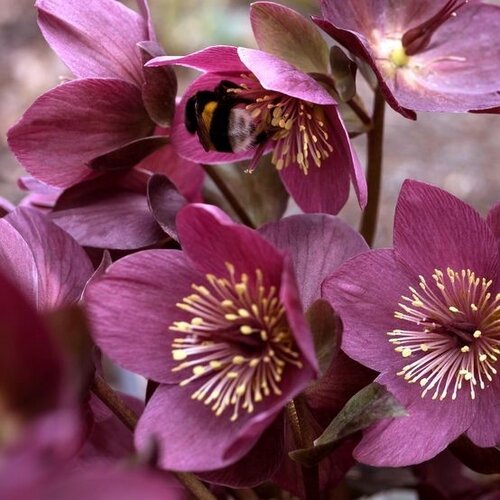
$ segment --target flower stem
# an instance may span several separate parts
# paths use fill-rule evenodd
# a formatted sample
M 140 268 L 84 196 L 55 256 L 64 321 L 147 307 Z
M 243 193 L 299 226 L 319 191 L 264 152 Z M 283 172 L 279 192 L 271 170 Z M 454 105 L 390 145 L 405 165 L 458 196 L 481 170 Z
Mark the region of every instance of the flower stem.
M 204 168 L 207 174 L 211 179 L 224 196 L 234 211 L 243 223 L 248 226 L 252 228 L 256 227 L 255 225 L 243 207 L 233 193 L 219 174 L 214 166 L 210 165 L 203 165 Z
M 360 231 L 369 246 L 373 245 L 376 229 L 381 183 L 383 156 L 384 123 L 385 107 L 385 100 L 378 88 L 374 96 L 374 105 L 372 119 L 372 128 L 368 133 L 367 166 L 368 202 L 363 214 Z
M 300 395 L 288 403 L 286 408 L 289 421 L 291 426 L 297 448 L 308 448 L 313 446 L 314 436 L 311 428 L 307 422 L 307 409 L 304 397 Z M 320 498 L 319 473 L 317 466 L 309 467 L 301 466 L 306 500 L 317 500 Z
M 138 418 L 135 412 L 128 407 L 119 396 L 103 378 L 96 374 L 90 390 L 117 416 L 117 418 L 133 432 L 137 424 Z M 197 499 L 204 500 L 216 500 L 216 498 L 203 484 L 200 480 L 190 473 L 170 471 Z

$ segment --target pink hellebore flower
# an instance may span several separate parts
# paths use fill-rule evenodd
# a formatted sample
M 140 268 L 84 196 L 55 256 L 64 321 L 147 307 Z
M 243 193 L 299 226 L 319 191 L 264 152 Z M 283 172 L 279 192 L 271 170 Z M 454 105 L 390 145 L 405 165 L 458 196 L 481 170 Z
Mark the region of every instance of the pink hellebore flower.
M 184 252 L 164 250 L 141 252 L 113 264 L 101 279 L 88 286 L 85 298 L 93 323 L 98 345 L 119 364 L 161 383 L 140 420 L 136 436 L 137 445 L 142 445 L 150 435 L 157 435 L 166 446 L 160 460 L 163 467 L 203 472 L 202 478 L 216 483 L 237 486 L 251 486 L 270 478 L 284 460 L 289 460 L 285 452 L 283 410 L 286 403 L 309 385 L 315 374 L 316 362 L 311 339 L 302 311 L 318 299 L 321 281 L 347 258 L 367 249 L 361 237 L 346 225 L 330 216 L 311 215 L 294 217 L 263 227 L 262 234 L 232 222 L 219 209 L 201 205 L 193 205 L 182 210 L 178 217 L 178 229 Z M 327 414 L 346 395 L 338 391 L 328 397 L 319 389 L 310 393 L 310 405 Z
M 375 465 L 400 466 L 418 463 L 432 458 L 464 432 L 479 447 L 491 447 L 500 443 L 500 415 L 496 410 L 500 396 L 500 378 L 497 365 L 500 352 L 500 332 L 499 253 L 498 244 L 499 224 L 498 209 L 485 221 L 469 206 L 443 190 L 415 181 L 405 181 L 397 204 L 394 231 L 394 248 L 370 251 L 355 257 L 339 268 L 323 285 L 324 294 L 341 316 L 344 324 L 343 348 L 350 357 L 381 373 L 376 381 L 387 387 L 407 409 L 408 416 L 382 421 L 368 429 L 355 451 L 355 457 L 362 462 Z
M 387 101 L 396 111 L 409 118 L 416 118 L 415 111 L 467 112 L 473 110 L 486 110 L 500 106 L 500 79 L 498 69 L 500 62 L 500 6 L 474 0 L 427 0 L 419 1 L 361 0 L 354 2 L 346 2 L 342 0 L 322 0 L 322 18 L 314 20 L 319 26 L 356 56 L 370 65 L 379 81 L 380 88 Z
M 184 158 L 203 163 L 225 163 L 252 157 L 251 171 L 264 152 L 272 150 L 272 161 L 278 170 L 288 191 L 302 209 L 308 212 L 338 213 L 348 198 L 350 182 L 353 182 L 360 205 L 366 204 L 366 186 L 362 170 L 340 116 L 337 102 L 314 77 L 315 73 L 327 73 L 328 54 L 325 61 L 308 47 L 309 43 L 320 52 L 324 43 L 312 24 L 294 11 L 270 2 L 258 2 L 253 6 L 252 25 L 257 42 L 262 50 L 221 46 L 210 47 L 183 57 L 160 56 L 147 63 L 146 67 L 162 67 L 166 65 L 177 64 L 197 69 L 204 73 L 186 90 L 173 124 L 172 141 Z M 235 143 L 231 136 L 225 140 L 228 144 L 215 146 L 207 137 L 206 124 L 200 125 L 201 131 L 196 135 L 187 130 L 185 122 L 186 106 L 191 106 L 191 113 L 201 117 L 203 104 L 193 105 L 192 97 L 196 95 L 204 100 L 208 92 L 216 92 L 223 101 L 235 103 L 240 121 L 236 133 L 245 130 Z M 272 43 L 272 32 L 267 24 L 262 24 L 262 16 L 254 15 L 256 7 L 272 16 L 280 17 L 292 37 L 304 37 L 303 53 L 288 52 L 279 56 L 265 49 Z
M 20 162 L 34 178 L 57 188 L 73 188 L 62 207 L 56 206 L 59 220 L 64 228 L 75 227 L 75 236 L 83 245 L 125 249 L 151 245 L 158 240 L 159 229 L 148 212 L 147 182 L 152 173 L 165 174 L 188 201 L 200 201 L 203 172 L 199 166 L 180 158 L 169 143 L 169 125 L 174 113 L 177 85 L 174 73 L 170 68 L 144 68 L 144 63 L 152 57 L 164 53 L 156 41 L 145 0 L 138 0 L 140 15 L 116 0 L 37 0 L 40 29 L 48 42 L 77 78 L 59 85 L 38 98 L 8 134 L 9 145 Z M 116 219 L 129 218 L 121 242 L 106 236 Z M 105 227 L 103 238 L 88 238 L 89 228 L 87 222 L 90 218 L 94 226 Z M 134 229 L 142 225 L 143 232 Z

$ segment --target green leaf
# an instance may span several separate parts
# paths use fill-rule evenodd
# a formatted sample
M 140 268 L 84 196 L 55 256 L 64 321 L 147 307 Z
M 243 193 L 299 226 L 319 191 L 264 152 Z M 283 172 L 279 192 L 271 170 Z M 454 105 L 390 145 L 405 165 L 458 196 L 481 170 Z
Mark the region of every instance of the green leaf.
M 291 9 L 272 2 L 257 2 L 252 4 L 250 17 L 253 31 L 259 48 L 288 62 L 306 73 L 324 73 L 328 72 L 329 51 L 328 46 L 314 23 L 297 12 Z
M 332 360 L 338 352 L 340 348 L 342 329 L 342 324 L 340 320 L 329 303 L 323 299 L 319 299 L 313 303 L 307 311 L 306 315 L 313 337 L 317 357 L 320 369 L 320 375 L 323 375 L 331 364 Z
M 312 448 L 297 450 L 290 453 L 290 457 L 301 464 L 307 466 L 314 466 L 329 454 L 336 449 L 342 439 L 368 427 L 380 420 L 407 415 L 406 411 L 394 397 L 382 386 L 376 383 L 372 383 L 354 395 L 336 417 L 331 422 L 320 437 L 315 440 Z

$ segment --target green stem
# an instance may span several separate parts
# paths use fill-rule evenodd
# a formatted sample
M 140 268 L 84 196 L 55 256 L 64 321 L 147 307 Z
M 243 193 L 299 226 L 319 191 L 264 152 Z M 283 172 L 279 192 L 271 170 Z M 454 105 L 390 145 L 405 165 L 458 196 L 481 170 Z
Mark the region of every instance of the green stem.
M 378 209 L 380 196 L 383 156 L 384 123 L 385 107 L 385 100 L 378 88 L 374 97 L 374 105 L 372 119 L 372 128 L 368 133 L 367 166 L 368 202 L 363 214 L 360 231 L 369 246 L 373 245 L 376 230 Z
M 223 179 L 219 174 L 214 166 L 210 165 L 203 165 L 204 169 L 207 174 L 217 187 L 224 196 L 234 211 L 243 223 L 248 226 L 252 228 L 256 227 L 254 223 L 246 212 L 245 210 Z
M 120 421 L 124 423 L 130 430 L 134 431 L 138 421 L 138 417 L 123 401 L 119 396 L 102 377 L 96 375 L 91 387 L 91 391 L 114 413 Z M 176 477 L 197 499 L 204 500 L 216 500 L 216 498 L 192 473 L 177 472 L 171 471 Z
M 286 408 L 289 421 L 291 426 L 297 448 L 309 448 L 313 446 L 314 436 L 311 428 L 308 424 L 307 415 L 308 412 L 305 400 L 303 396 L 299 396 L 288 403 Z M 301 466 L 306 500 L 320 500 L 319 474 L 318 466 L 309 467 Z

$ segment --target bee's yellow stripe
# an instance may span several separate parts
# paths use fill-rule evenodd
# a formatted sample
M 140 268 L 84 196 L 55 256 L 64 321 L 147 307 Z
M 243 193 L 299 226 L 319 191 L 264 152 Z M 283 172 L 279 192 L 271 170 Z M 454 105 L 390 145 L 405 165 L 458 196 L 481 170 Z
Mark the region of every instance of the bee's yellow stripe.
M 201 117 L 205 126 L 207 130 L 210 130 L 211 122 L 213 118 L 214 113 L 218 105 L 217 101 L 209 101 L 205 106 L 202 112 Z

